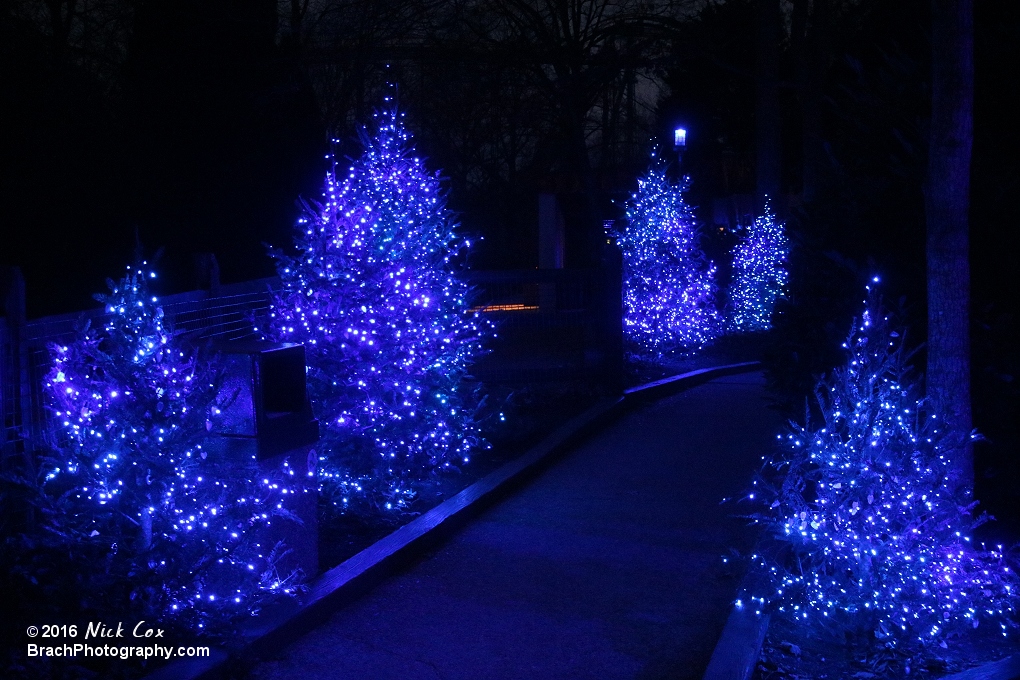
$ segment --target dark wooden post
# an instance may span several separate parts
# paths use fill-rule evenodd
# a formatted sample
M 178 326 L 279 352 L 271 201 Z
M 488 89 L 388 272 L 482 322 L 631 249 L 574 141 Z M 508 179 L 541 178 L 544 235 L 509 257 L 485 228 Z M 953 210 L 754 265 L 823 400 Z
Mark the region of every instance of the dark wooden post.
M 598 284 L 599 290 L 598 321 L 601 340 L 603 359 L 602 363 L 603 381 L 610 393 L 614 395 L 623 393 L 624 384 L 622 274 L 623 257 L 620 249 L 613 241 L 604 246 Z
M 793 8 L 791 41 L 797 66 L 797 76 L 802 122 L 801 142 L 802 154 L 801 190 L 802 200 L 806 203 L 814 202 L 819 196 L 819 192 L 827 183 L 823 178 L 827 171 L 827 161 L 822 131 L 822 86 L 830 58 L 828 39 L 830 8 L 830 0 L 794 0 Z
M 25 289 L 24 280 L 19 267 L 5 267 L 0 270 L 0 429 L 0 470 L 7 472 L 26 472 L 31 470 L 31 461 L 27 458 L 24 427 L 24 415 L 32 411 L 26 409 L 24 392 L 27 362 L 23 356 L 22 336 L 26 320 Z
M 202 252 L 194 254 L 193 259 L 196 289 L 208 291 L 208 297 L 218 297 L 220 294 L 220 272 L 218 262 L 214 253 Z
M 0 267 L 0 471 L 6 474 L 19 475 L 30 481 L 35 478 L 35 461 L 33 457 L 31 422 L 32 416 L 28 354 L 24 341 L 26 321 L 26 304 L 24 279 L 19 267 Z M 4 520 L 21 531 L 28 531 L 35 525 L 36 516 L 31 502 L 11 505 L 18 510 Z
M 538 197 L 539 233 L 539 269 L 560 269 L 564 268 L 565 229 L 563 216 L 556 195 L 552 193 L 540 193 Z M 554 313 L 557 306 L 557 291 L 555 282 L 543 282 L 538 284 L 540 311 Z

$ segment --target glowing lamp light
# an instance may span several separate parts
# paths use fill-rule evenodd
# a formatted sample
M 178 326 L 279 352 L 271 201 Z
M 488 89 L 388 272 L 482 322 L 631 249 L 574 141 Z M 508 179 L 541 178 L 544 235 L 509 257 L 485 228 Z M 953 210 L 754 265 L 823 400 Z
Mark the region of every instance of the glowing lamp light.
M 686 145 L 686 140 L 687 132 L 685 128 L 674 128 L 674 145 L 675 149 L 683 149 Z

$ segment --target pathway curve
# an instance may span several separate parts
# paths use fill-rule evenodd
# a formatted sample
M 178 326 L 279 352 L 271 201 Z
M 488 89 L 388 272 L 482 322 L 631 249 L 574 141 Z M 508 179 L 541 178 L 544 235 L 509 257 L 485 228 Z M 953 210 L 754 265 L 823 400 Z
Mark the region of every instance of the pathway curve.
M 719 501 L 744 491 L 761 455 L 771 446 L 781 425 L 778 415 L 766 408 L 763 379 L 758 372 L 721 378 L 634 410 L 559 460 L 535 479 L 488 510 L 404 572 L 392 578 L 251 672 L 255 680 L 370 679 L 433 680 L 610 678 L 701 678 L 723 626 L 741 575 L 730 570 L 721 557 L 732 547 L 747 548 L 751 532 L 732 515 L 736 507 Z

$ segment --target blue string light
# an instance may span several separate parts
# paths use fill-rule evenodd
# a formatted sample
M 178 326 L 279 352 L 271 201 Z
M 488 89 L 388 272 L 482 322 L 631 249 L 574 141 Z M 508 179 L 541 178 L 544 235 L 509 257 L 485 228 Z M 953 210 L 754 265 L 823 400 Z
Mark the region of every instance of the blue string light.
M 409 482 L 468 461 L 473 450 L 486 446 L 476 420 L 477 399 L 464 382 L 469 364 L 482 350 L 482 340 L 492 334 L 490 323 L 469 308 L 469 287 L 455 275 L 455 260 L 470 244 L 458 235 L 438 175 L 428 171 L 414 149 L 402 115 L 393 105 L 376 115 L 378 127 L 374 136 L 362 135 L 364 153 L 347 168 L 334 167 L 326 176 L 322 203 L 307 206 L 295 229 L 296 257 L 274 252 L 283 286 L 272 302 L 270 335 L 277 340 L 305 342 L 308 360 L 308 386 L 322 429 L 320 478 L 331 484 L 337 504 L 345 505 L 369 487 L 384 486 L 385 507 L 398 507 L 412 495 Z
M 783 223 L 777 221 L 770 204 L 766 202 L 765 214 L 756 218 L 734 250 L 733 259 L 733 278 L 729 290 L 729 312 L 728 325 L 731 332 L 767 331 L 772 326 L 772 316 L 777 299 L 784 293 L 788 280 L 786 265 L 789 247 Z
M 699 245 L 700 234 L 692 207 L 682 199 L 689 180 L 685 177 L 679 186 L 670 184 L 663 168 L 653 166 L 638 182 L 638 189 L 626 207 L 627 224 L 619 242 L 623 255 L 624 287 L 624 327 L 627 338 L 643 350 L 658 354 L 677 349 L 696 349 L 718 336 L 721 331 L 721 321 L 716 304 L 715 266 L 707 260 Z
M 871 284 L 863 315 L 843 346 L 848 362 L 815 388 L 823 419 L 819 426 L 794 426 L 779 438 L 781 452 L 768 460 L 749 500 L 765 504 L 754 520 L 764 524 L 774 541 L 766 554 L 753 557 L 771 578 L 773 589 L 756 600 L 757 608 L 770 607 L 793 619 L 841 629 L 865 630 L 893 645 L 906 640 L 923 644 L 944 643 L 949 635 L 986 624 L 1006 635 L 1014 624 L 1019 582 L 1001 547 L 975 546 L 970 532 L 986 518 L 973 516 L 975 506 L 956 478 L 952 454 L 972 434 L 949 431 L 943 421 L 918 394 L 918 382 L 910 373 L 903 331 L 896 329 L 874 290 L 877 279 Z
M 157 275 L 143 265 L 131 268 L 108 295 L 97 295 L 107 313 L 101 325 L 84 324 L 69 343 L 49 347 L 54 361 L 45 381 L 49 406 L 58 423 L 59 440 L 45 467 L 45 488 L 62 512 L 54 519 L 57 532 L 106 557 L 98 563 L 79 566 L 84 589 L 108 587 L 126 589 L 128 599 L 145 610 L 143 614 L 197 628 L 254 610 L 268 593 L 290 593 L 293 575 L 282 578 L 276 573 L 278 545 L 263 545 L 261 531 L 286 511 L 288 469 L 260 474 L 253 461 L 231 461 L 214 445 L 211 431 L 226 397 L 220 394 L 220 368 L 163 326 L 163 310 L 147 285 Z M 102 591 L 89 596 L 102 599 Z

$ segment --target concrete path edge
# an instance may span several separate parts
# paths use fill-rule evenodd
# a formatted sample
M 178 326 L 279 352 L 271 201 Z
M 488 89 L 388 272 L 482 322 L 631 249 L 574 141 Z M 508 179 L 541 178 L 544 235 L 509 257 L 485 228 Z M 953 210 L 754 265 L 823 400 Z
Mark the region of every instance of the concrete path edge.
M 241 630 L 240 639 L 232 644 L 212 648 L 209 657 L 176 660 L 145 676 L 145 680 L 217 680 L 237 675 L 239 670 L 275 653 L 327 620 L 334 611 L 362 596 L 387 577 L 422 554 L 423 549 L 440 541 L 507 491 L 533 476 L 584 438 L 602 429 L 636 406 L 663 398 L 720 377 L 759 370 L 761 363 L 756 361 L 700 369 L 625 390 L 622 396 L 604 399 L 583 413 L 564 424 L 533 448 L 312 581 L 302 602 L 263 611 Z M 757 644 L 759 649 L 764 636 L 763 631 Z M 728 621 L 723 638 L 731 627 Z
M 752 597 L 757 583 L 758 574 L 749 571 L 742 582 L 722 633 L 714 649 L 702 680 L 748 680 L 753 676 L 769 624 L 769 614 L 756 611 Z
M 1015 654 L 999 661 L 986 664 L 949 676 L 945 676 L 942 680 L 1014 680 L 1020 677 L 1020 654 Z

